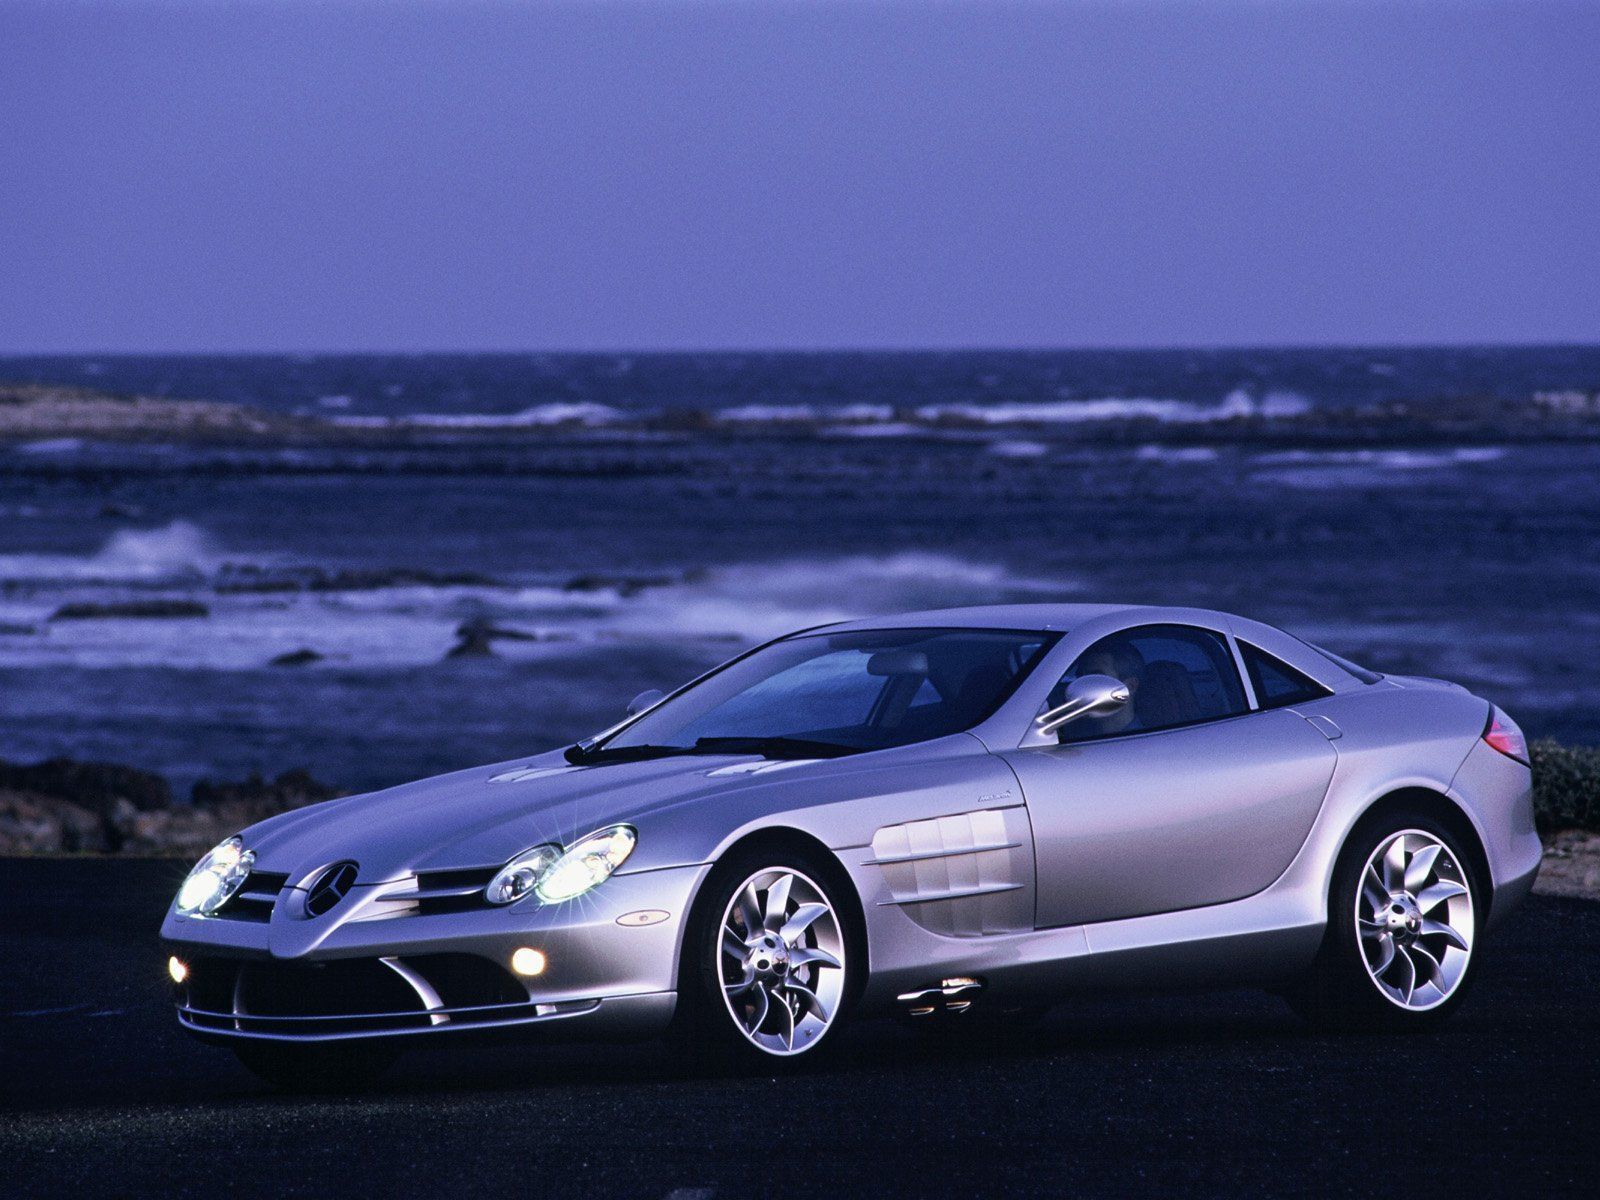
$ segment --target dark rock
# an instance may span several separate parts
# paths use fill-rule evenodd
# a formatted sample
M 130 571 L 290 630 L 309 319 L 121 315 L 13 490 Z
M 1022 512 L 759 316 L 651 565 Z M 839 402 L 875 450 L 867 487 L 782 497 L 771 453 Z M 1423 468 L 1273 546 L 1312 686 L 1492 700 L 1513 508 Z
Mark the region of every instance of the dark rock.
M 0 762 L 0 789 L 28 793 L 64 800 L 103 817 L 112 814 L 118 800 L 124 800 L 137 811 L 151 811 L 170 807 L 172 800 L 170 788 L 163 776 L 130 767 L 57 758 L 35 764 L 25 765 Z
M 195 601 L 164 599 L 101 603 L 93 602 L 74 602 L 63 605 L 52 614 L 50 620 L 100 619 L 105 618 L 152 618 L 163 619 L 208 617 L 208 606 Z
M 535 641 L 541 640 L 539 635 L 511 628 L 498 626 L 485 617 L 474 617 L 462 623 L 456 631 L 458 642 L 446 653 L 446 659 L 493 656 L 492 643 L 496 640 Z
M 643 575 L 637 576 L 623 575 L 586 574 L 571 578 L 563 586 L 563 590 L 570 592 L 614 591 L 625 598 L 633 596 L 648 588 L 672 586 L 677 580 L 671 575 Z
M 313 591 L 350 591 L 373 590 L 402 586 L 497 586 L 497 581 L 490 577 L 473 573 L 442 573 L 405 569 L 346 569 L 327 574 L 320 574 L 309 583 L 308 588 Z
M 222 594 L 271 594 L 278 593 L 375 591 L 393 587 L 416 586 L 447 587 L 499 587 L 499 582 L 491 577 L 471 572 L 444 573 L 402 568 L 354 568 L 329 571 L 313 567 L 265 569 L 251 565 L 230 565 L 224 567 L 215 590 Z
M 303 666 L 323 660 L 324 656 L 315 650 L 308 648 L 302 648 L 275 656 L 269 662 L 270 666 L 288 667 Z

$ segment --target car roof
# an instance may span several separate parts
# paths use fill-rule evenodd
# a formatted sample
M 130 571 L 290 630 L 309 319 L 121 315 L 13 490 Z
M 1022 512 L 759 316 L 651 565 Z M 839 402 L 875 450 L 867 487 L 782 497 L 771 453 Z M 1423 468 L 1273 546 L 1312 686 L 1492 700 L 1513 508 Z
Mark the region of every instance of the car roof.
M 1034 603 L 945 608 L 851 620 L 826 627 L 831 631 L 841 631 L 895 628 L 961 628 L 1064 631 L 1101 618 L 1124 614 L 1133 620 L 1142 615 L 1177 611 L 1142 605 L 1075 603 Z

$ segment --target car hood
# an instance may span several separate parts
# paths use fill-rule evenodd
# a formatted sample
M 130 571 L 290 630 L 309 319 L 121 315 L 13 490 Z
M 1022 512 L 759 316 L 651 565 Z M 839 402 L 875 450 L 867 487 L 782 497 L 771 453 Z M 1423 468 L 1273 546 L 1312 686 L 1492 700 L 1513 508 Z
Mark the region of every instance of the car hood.
M 376 883 L 426 870 L 499 866 L 521 851 L 546 842 L 570 845 L 577 839 L 615 822 L 647 825 L 666 811 L 785 777 L 797 779 L 835 768 L 850 760 L 772 762 L 748 756 L 693 756 L 575 767 L 555 753 L 450 774 L 280 814 L 246 830 L 243 836 L 260 869 L 288 874 L 293 882 L 327 864 L 348 859 L 360 864 L 362 883 Z

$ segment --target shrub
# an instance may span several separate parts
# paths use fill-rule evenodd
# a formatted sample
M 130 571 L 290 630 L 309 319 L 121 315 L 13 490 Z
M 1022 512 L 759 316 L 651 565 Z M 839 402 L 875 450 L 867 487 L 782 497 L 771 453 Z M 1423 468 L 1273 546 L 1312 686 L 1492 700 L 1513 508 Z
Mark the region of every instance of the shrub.
M 1531 745 L 1535 816 L 1541 833 L 1573 828 L 1600 831 L 1600 747 L 1564 745 L 1552 739 L 1540 739 Z

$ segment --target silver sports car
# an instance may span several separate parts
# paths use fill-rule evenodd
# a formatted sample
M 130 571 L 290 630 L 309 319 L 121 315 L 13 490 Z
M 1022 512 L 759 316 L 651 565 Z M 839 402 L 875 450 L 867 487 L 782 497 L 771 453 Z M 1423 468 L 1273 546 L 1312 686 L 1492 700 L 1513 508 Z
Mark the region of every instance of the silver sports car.
M 282 813 L 219 844 L 189 874 L 163 925 L 180 1022 L 199 1037 L 230 1045 L 255 1072 L 290 1087 L 350 1083 L 377 1070 L 409 1039 L 491 1032 L 606 1038 L 672 1033 L 697 1051 L 778 1062 L 816 1054 L 847 1017 L 894 1013 L 919 1023 L 1005 1019 L 1082 989 L 1256 984 L 1280 992 L 1312 1019 L 1348 1026 L 1427 1026 L 1460 1003 L 1480 961 L 1482 936 L 1529 892 L 1540 862 L 1524 736 L 1504 712 L 1450 682 L 1377 674 L 1260 622 L 1202 609 L 1041 604 L 946 610 L 809 628 L 750 650 L 669 695 L 641 694 L 620 724 L 573 747 Z

